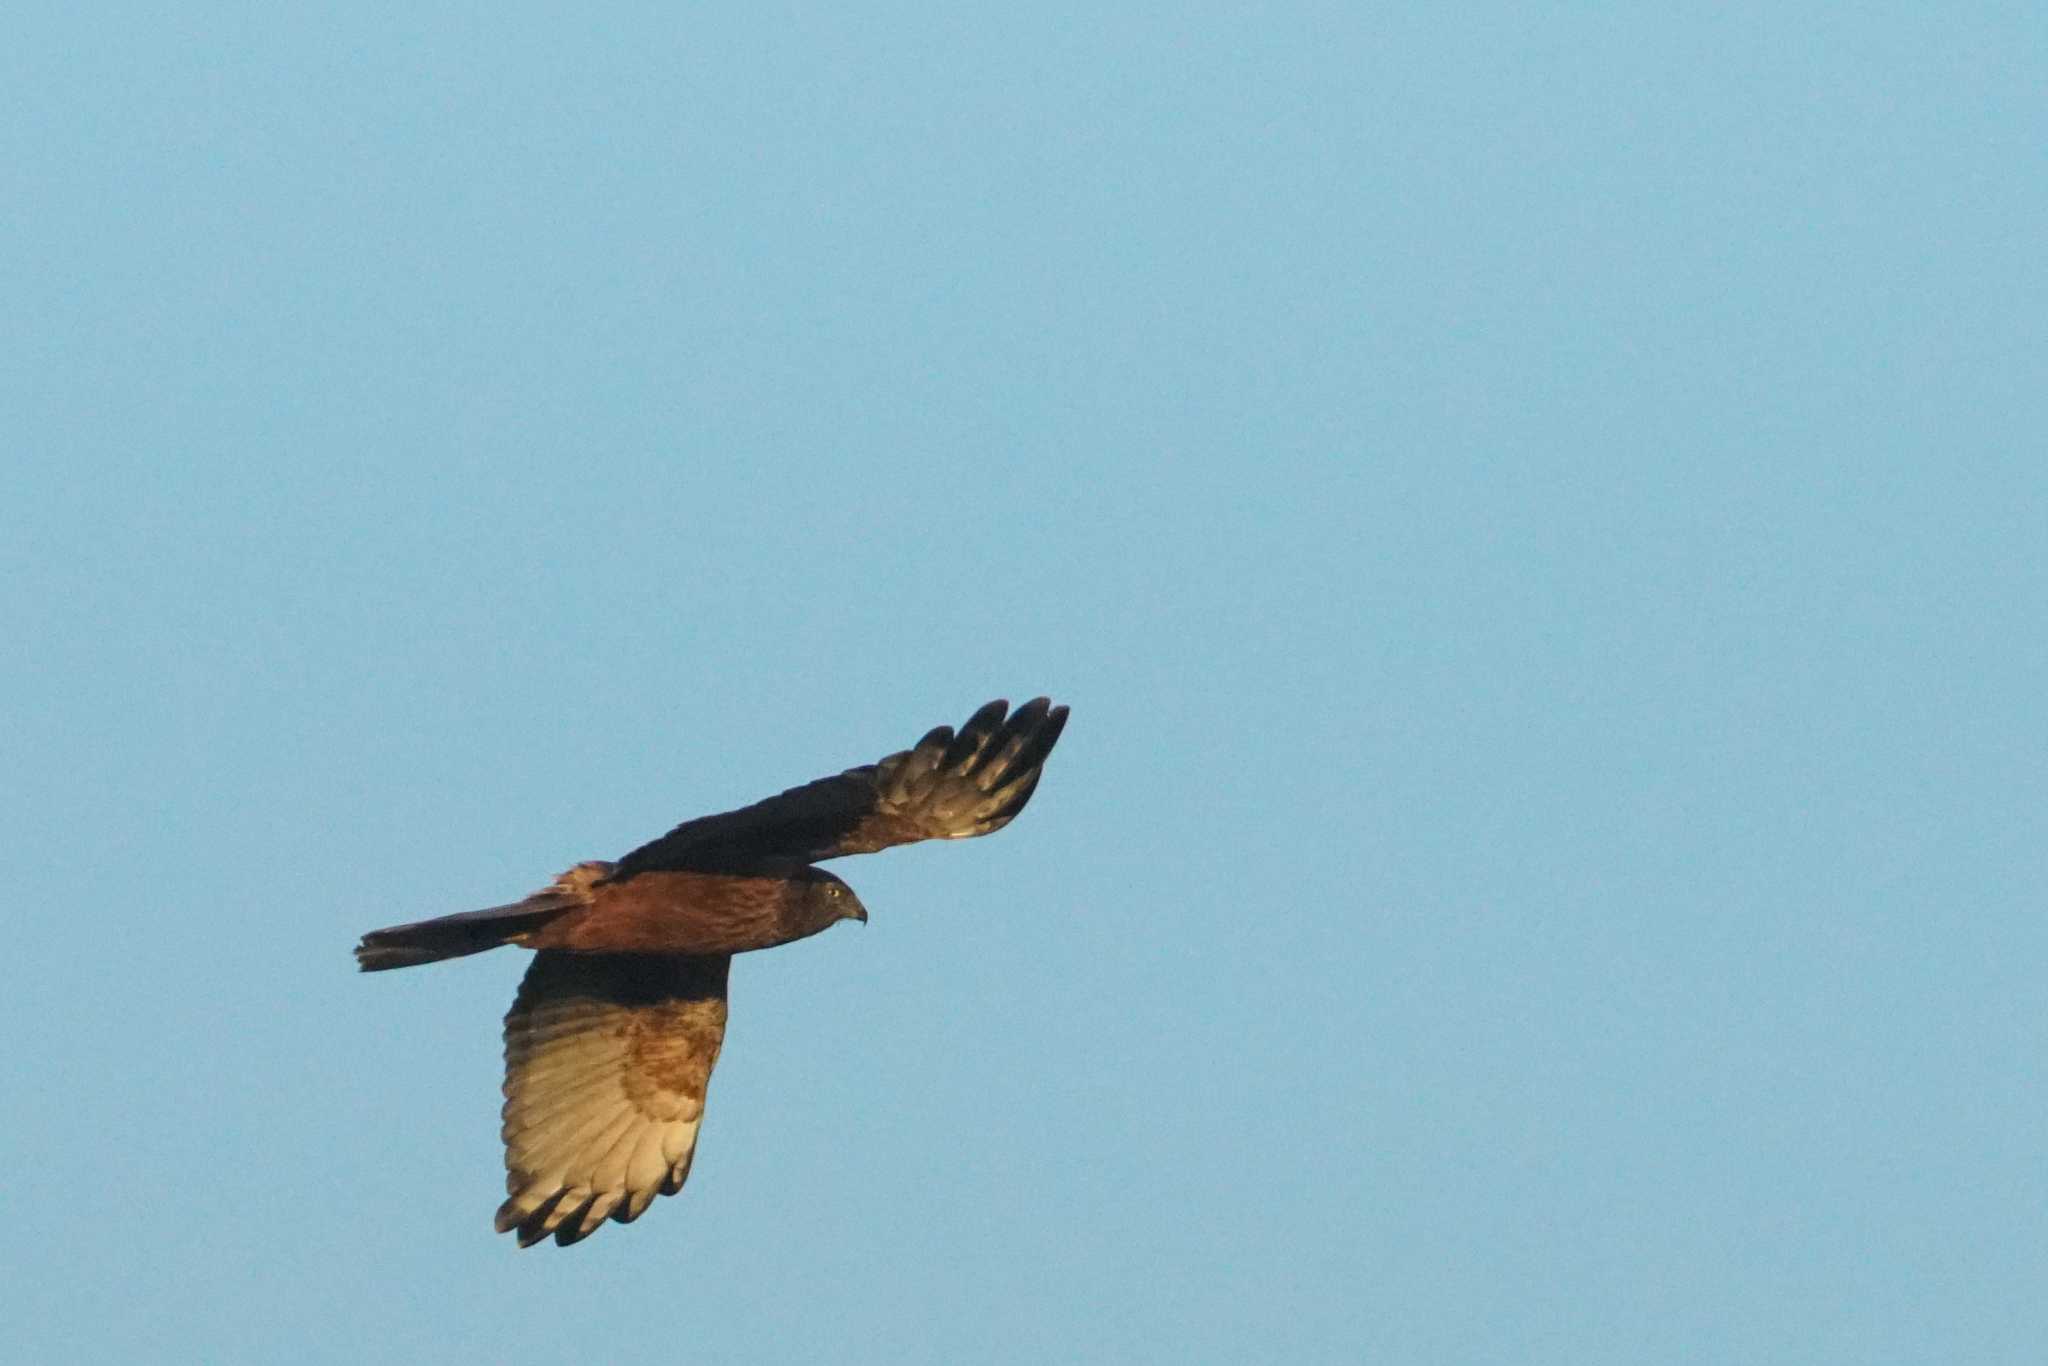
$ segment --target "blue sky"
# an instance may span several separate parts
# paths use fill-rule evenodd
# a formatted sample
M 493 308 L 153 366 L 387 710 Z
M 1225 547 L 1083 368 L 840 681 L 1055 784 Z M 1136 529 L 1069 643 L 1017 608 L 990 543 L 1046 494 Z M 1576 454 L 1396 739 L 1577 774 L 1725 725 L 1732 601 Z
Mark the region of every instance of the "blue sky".
M 15 903 L 0 1021 L 11 1349 L 36 1361 L 775 1361 L 2024 1362 L 2048 1339 L 2044 1093 L 2048 314 L 2042 12 L 2028 6 L 1615 8 L 652 6 L 589 12 L 514 6 L 28 9 L 0 54 L 1 427 L 1 814 Z M 732 1021 L 688 1189 L 565 1253 L 496 1239 L 498 1026 L 521 966 L 512 953 L 364 979 L 347 952 L 363 928 L 502 901 L 672 824 L 898 748 L 992 696 L 1045 692 L 1075 709 L 1034 806 L 1000 837 L 841 863 L 874 920 L 735 964 Z

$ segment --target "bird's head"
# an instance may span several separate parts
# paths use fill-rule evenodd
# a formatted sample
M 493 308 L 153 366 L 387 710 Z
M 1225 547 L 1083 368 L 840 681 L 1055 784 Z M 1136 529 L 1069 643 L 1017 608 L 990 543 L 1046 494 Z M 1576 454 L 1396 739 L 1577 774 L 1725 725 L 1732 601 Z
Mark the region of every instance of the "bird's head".
M 867 910 L 849 885 L 832 873 L 811 868 L 806 895 L 816 916 L 823 924 L 848 919 L 866 923 L 868 919 Z

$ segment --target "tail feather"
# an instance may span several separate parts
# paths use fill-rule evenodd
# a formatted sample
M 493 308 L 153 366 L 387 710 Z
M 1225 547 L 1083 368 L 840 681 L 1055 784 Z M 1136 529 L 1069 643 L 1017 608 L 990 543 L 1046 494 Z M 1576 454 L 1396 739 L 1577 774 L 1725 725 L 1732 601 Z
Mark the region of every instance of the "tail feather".
M 412 966 L 473 954 L 502 945 L 542 925 L 578 903 L 575 898 L 550 889 L 517 903 L 366 932 L 354 952 L 361 971 L 369 972 Z

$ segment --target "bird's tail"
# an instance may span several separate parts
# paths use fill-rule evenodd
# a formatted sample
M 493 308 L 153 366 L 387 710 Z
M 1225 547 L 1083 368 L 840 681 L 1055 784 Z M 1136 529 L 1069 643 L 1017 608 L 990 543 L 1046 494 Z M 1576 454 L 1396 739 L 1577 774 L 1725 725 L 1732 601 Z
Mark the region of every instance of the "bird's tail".
M 511 942 L 579 904 L 579 899 L 553 887 L 520 902 L 366 932 L 354 952 L 361 971 L 369 972 L 412 966 L 473 954 Z
M 614 864 L 593 861 L 578 864 L 557 877 L 552 885 L 516 903 L 370 931 L 364 935 L 354 952 L 360 968 L 366 972 L 413 966 L 471 954 L 513 942 L 564 913 L 589 902 L 592 888 L 614 872 Z

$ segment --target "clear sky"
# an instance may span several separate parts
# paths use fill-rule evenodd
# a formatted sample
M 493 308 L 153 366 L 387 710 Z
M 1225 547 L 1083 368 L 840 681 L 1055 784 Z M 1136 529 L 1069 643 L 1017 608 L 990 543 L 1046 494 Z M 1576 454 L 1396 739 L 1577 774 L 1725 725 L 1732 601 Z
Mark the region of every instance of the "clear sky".
M 2048 554 L 2047 21 L 2040 6 L 1290 6 L 510 5 L 27 7 L 0 46 L 0 631 L 0 827 L 12 903 L 0 1011 L 6 1356 L 39 1362 L 714 1361 L 2038 1362 L 2048 1337 L 2048 924 Z M 569 864 L 900 746 L 988 698 L 1041 692 L 1075 709 L 1034 805 L 999 837 L 842 863 L 874 921 L 736 963 L 730 1032 L 688 1189 L 567 1253 L 497 1238 L 499 1025 L 521 954 L 362 978 L 348 953 L 363 928 L 513 899 Z

